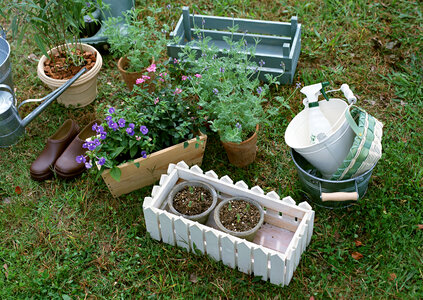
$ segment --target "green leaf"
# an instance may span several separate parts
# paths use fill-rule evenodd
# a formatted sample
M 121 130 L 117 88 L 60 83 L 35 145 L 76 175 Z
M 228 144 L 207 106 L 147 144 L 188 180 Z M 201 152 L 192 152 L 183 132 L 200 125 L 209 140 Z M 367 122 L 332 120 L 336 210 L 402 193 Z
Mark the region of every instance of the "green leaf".
M 49 57 L 49 56 L 46 49 L 44 44 L 43 42 L 38 35 L 35 35 L 34 38 L 37 45 L 40 49 L 43 54 L 47 57 Z
M 138 169 L 140 167 L 140 163 L 138 162 L 134 163 L 134 164 Z
M 130 149 L 130 154 L 131 158 L 135 156 L 138 151 L 137 147 L 133 147 L 131 148 Z
M 195 143 L 195 149 L 198 149 L 199 147 L 199 143 Z
M 121 146 L 121 147 L 116 148 L 115 150 L 111 155 L 112 158 L 114 158 L 118 156 L 124 149 L 125 148 Z
M 184 143 L 184 149 L 188 147 L 189 145 L 189 144 L 186 140 Z
M 110 174 L 112 178 L 118 182 L 120 182 L 121 172 L 121 170 L 117 167 L 116 166 L 114 167 L 110 170 Z

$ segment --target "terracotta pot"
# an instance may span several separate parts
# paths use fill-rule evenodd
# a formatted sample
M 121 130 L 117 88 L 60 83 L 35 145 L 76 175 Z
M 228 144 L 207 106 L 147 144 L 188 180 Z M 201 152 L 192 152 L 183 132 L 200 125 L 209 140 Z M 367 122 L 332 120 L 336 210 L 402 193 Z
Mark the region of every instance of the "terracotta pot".
M 82 44 L 78 44 L 78 48 L 81 47 L 83 51 L 88 51 L 96 53 L 96 63 L 89 71 L 85 73 L 68 88 L 66 90 L 62 95 L 58 97 L 57 101 L 67 106 L 77 106 L 82 107 L 88 105 L 95 100 L 97 93 L 97 77 L 102 65 L 102 57 L 98 51 L 93 47 L 89 45 L 81 43 Z M 67 80 L 54 79 L 46 75 L 44 71 L 44 64 L 47 59 L 47 57 L 43 55 L 39 61 L 37 68 L 37 74 L 41 81 L 54 90 L 63 85 Z M 56 53 L 58 48 L 64 47 L 60 46 L 49 51 L 48 53 Z
M 248 139 L 238 144 L 231 142 L 222 142 L 224 148 L 227 154 L 230 163 L 238 167 L 244 167 L 250 164 L 255 160 L 257 149 L 257 139 L 259 126 L 257 123 L 256 129 L 253 135 Z
M 132 91 L 133 87 L 136 82 L 136 80 L 142 76 L 146 71 L 147 66 L 139 72 L 130 72 L 126 71 L 126 67 L 127 68 L 129 64 L 129 60 L 125 57 L 121 57 L 118 61 L 118 62 L 117 66 L 123 80 L 131 91 Z M 154 58 L 153 58 L 150 65 L 154 63 Z

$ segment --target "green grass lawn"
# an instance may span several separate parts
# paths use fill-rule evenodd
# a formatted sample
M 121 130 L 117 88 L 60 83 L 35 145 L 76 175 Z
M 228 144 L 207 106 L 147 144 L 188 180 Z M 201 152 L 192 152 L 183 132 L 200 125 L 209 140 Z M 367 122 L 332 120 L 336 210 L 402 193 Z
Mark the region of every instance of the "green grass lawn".
M 73 118 L 83 127 L 95 118 L 99 103 L 116 104 L 128 92 L 120 80 L 115 60 L 109 55 L 103 56 L 104 62 L 98 85 L 99 93 L 95 102 L 84 108 L 66 108 L 55 102 L 27 127 L 25 136 L 13 147 L 0 150 L 0 299 L 31 298 L 93 299 L 102 298 L 268 298 L 273 299 L 382 298 L 423 299 L 423 230 L 416 225 L 423 224 L 423 145 L 423 52 L 423 5 L 421 1 L 273 1 L 223 0 L 217 4 L 213 1 L 173 1 L 168 24 L 176 25 L 182 5 L 188 5 L 198 13 L 287 22 L 295 14 L 302 26 L 302 50 L 294 81 L 304 85 L 327 80 L 334 89 L 347 82 L 358 97 L 358 104 L 384 123 L 383 156 L 374 170 L 366 196 L 354 206 L 338 210 L 324 209 L 310 203 L 316 212 L 313 236 L 289 285 L 282 288 L 227 267 L 221 263 L 151 239 L 146 231 L 142 209 L 143 198 L 151 193 L 150 187 L 113 199 L 102 179 L 86 173 L 74 180 L 66 181 L 56 178 L 41 183 L 30 180 L 29 167 L 44 147 L 46 141 L 67 118 Z M 275 88 L 269 100 L 270 105 L 276 104 L 275 96 L 288 97 L 295 91 L 289 102 L 290 110 L 283 108 L 271 127 L 266 127 L 260 132 L 258 158 L 244 170 L 231 166 L 217 137 L 209 136 L 202 168 L 206 171 L 212 169 L 221 176 L 229 174 L 234 181 L 243 180 L 250 186 L 259 185 L 266 192 L 274 190 L 281 196 L 290 196 L 299 203 L 305 200 L 288 147 L 284 142 L 284 132 L 293 115 L 302 109 L 302 97 L 294 85 Z M 40 56 L 34 42 L 30 40 L 18 47 L 8 34 L 11 43 L 14 83 L 19 101 L 41 97 L 50 92 L 36 76 L 36 63 L 27 58 L 31 53 Z M 23 107 L 20 113 L 23 117 L 37 106 L 31 104 Z M 354 251 L 364 256 L 358 260 L 352 257 Z M 158 5 L 165 6 L 170 2 L 158 1 Z M 146 5 L 147 1 L 137 1 L 137 5 Z M 19 185 L 23 193 L 18 194 L 15 190 Z M 5 19 L 0 24 L 9 25 Z

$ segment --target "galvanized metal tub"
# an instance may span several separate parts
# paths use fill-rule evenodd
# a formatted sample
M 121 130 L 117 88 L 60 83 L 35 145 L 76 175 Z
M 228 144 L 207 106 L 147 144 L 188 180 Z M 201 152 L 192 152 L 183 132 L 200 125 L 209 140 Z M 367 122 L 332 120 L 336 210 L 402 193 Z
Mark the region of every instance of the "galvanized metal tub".
M 316 169 L 304 158 L 298 153 L 295 150 L 291 149 L 291 156 L 296 167 L 303 190 L 307 198 L 315 204 L 322 207 L 334 209 L 337 208 L 344 208 L 352 205 L 362 198 L 363 198 L 367 190 L 369 181 L 373 170 L 376 164 L 373 167 L 363 174 L 357 177 L 345 180 L 336 181 L 323 179 Z
M 10 60 L 10 46 L 9 44 L 4 38 L 0 37 L 0 84 L 5 84 L 9 86 L 13 89 L 13 84 L 11 67 Z

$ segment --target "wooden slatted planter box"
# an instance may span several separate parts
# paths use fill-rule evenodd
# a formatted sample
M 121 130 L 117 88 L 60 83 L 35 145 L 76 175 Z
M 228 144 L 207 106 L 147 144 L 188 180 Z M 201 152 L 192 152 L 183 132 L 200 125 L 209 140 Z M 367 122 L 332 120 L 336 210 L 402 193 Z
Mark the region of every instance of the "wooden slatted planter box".
M 306 201 L 297 205 L 291 197 L 280 198 L 274 191 L 265 194 L 261 188 L 257 186 L 250 189 L 243 181 L 234 183 L 227 175 L 219 179 L 214 171 L 203 172 L 201 168 L 197 166 L 189 167 L 183 160 L 177 164 L 170 164 L 166 174 L 161 177 L 159 185 L 153 187 L 151 196 L 144 199 L 143 208 L 147 231 L 153 239 L 160 240 L 171 245 L 177 245 L 195 253 L 195 248 L 203 253 L 224 264 L 247 274 L 252 274 L 277 285 L 288 285 L 306 247 L 310 242 L 313 231 L 314 212 Z M 254 199 L 260 203 L 265 209 L 265 222 L 252 242 L 229 235 L 214 228 L 213 213 L 211 213 L 207 224 L 203 225 L 173 214 L 169 212 L 166 200 L 170 191 L 175 184 L 185 180 L 200 180 L 214 186 L 219 193 L 221 199 L 233 196 L 242 196 Z
M 155 183 L 159 179 L 162 174 L 166 174 L 169 163 L 176 163 L 182 160 L 186 161 L 190 165 L 201 165 L 207 141 L 207 135 L 201 134 L 198 141 L 196 137 L 188 141 L 188 145 L 186 148 L 183 143 L 182 143 L 166 148 L 148 155 L 147 158 L 140 158 L 136 159 L 132 162 L 125 163 L 120 165 L 119 168 L 121 171 L 121 177 L 119 182 L 112 178 L 109 169 L 105 170 L 101 175 L 112 195 L 116 197 Z
M 215 45 L 220 49 L 228 48 L 227 44 L 223 39 L 224 36 L 230 36 L 233 34 L 227 30 L 235 25 L 239 25 L 239 32 L 234 33 L 234 40 L 240 40 L 243 36 L 249 46 L 255 45 L 255 39 L 259 39 L 254 59 L 258 64 L 262 59 L 265 63 L 260 69 L 260 79 L 265 80 L 264 74 L 270 74 L 276 76 L 283 75 L 277 79 L 282 84 L 292 84 L 301 49 L 301 27 L 296 16 L 292 17 L 290 23 L 232 18 L 202 15 L 196 15 L 190 14 L 188 7 L 183 7 L 183 13 L 170 37 L 172 38 L 176 37 L 180 38 L 178 43 L 171 42 L 167 45 L 167 49 L 169 57 L 177 57 L 181 50 L 188 42 L 192 41 L 191 45 L 193 49 L 200 49 L 195 44 L 199 37 L 194 32 L 200 28 L 200 36 L 209 36 L 212 38 L 211 43 Z

